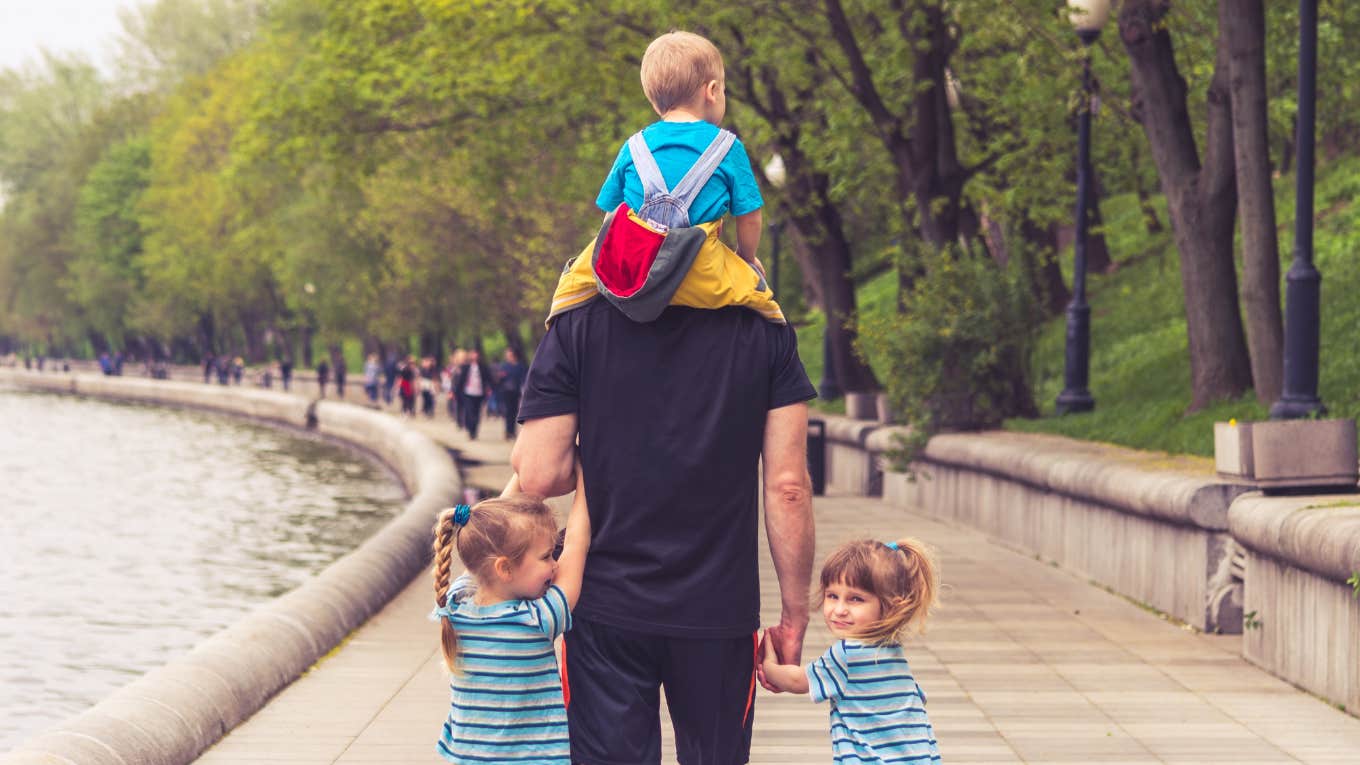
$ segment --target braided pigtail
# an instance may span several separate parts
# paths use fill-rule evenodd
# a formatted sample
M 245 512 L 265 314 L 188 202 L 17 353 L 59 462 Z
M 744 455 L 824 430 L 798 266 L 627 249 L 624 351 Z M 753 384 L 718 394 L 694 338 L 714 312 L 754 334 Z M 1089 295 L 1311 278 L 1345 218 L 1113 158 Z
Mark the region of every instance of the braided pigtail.
M 446 609 L 447 604 L 446 600 L 450 584 L 452 562 L 457 526 L 454 520 L 455 508 L 450 508 L 441 512 L 434 529 L 433 564 L 434 586 L 436 598 L 436 610 Z M 445 666 L 452 672 L 456 668 L 458 649 L 457 634 L 450 619 L 441 616 L 440 623 L 442 653 Z

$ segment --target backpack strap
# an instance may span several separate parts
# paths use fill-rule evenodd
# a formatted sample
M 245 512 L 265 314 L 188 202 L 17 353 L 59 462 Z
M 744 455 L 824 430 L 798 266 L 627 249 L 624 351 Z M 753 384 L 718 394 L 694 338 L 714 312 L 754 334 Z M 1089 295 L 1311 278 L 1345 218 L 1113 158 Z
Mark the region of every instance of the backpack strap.
M 736 136 L 728 130 L 720 129 L 718 133 L 703 153 L 671 193 L 687 210 L 699 192 L 714 174 L 736 140 Z
M 627 144 L 642 185 L 644 202 L 657 194 L 666 194 L 670 193 L 663 176 L 657 164 L 640 131 L 631 136 Z

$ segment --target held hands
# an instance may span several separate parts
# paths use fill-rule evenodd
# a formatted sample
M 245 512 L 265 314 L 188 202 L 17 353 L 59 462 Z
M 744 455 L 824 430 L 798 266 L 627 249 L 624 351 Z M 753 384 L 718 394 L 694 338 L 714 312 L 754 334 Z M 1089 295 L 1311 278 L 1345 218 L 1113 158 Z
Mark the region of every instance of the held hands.
M 802 667 L 797 663 L 800 657 L 793 656 L 794 663 L 790 664 L 783 661 L 776 645 L 782 641 L 775 631 L 781 629 L 783 625 L 766 629 L 760 645 L 761 661 L 757 668 L 757 674 L 762 686 L 773 692 L 808 693 L 807 679 Z M 801 635 L 798 648 L 801 653 Z

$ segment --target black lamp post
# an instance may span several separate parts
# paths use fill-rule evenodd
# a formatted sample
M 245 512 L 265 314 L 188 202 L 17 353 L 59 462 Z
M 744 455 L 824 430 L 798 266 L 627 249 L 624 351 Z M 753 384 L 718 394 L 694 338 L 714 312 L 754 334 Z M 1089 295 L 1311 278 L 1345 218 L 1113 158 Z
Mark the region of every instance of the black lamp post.
M 1317 36 L 1317 0 L 1299 0 L 1298 107 L 1296 137 L 1297 160 L 1295 238 L 1292 264 L 1286 275 L 1286 304 L 1283 358 L 1283 389 L 1281 397 L 1270 409 L 1271 419 L 1298 419 L 1323 414 L 1326 410 L 1318 396 L 1319 362 L 1320 286 L 1321 276 L 1313 264 L 1314 160 Z
M 771 263 L 769 285 L 777 300 L 779 293 L 779 266 L 781 237 L 784 222 L 782 219 L 773 221 L 769 225 L 771 240 Z M 766 164 L 763 169 L 766 178 L 775 189 L 782 189 L 786 181 L 786 169 L 781 155 L 776 152 Z
M 1069 16 L 1083 45 L 1082 101 L 1078 119 L 1078 151 L 1076 229 L 1074 241 L 1074 264 L 1072 298 L 1066 310 L 1067 321 L 1065 355 L 1064 389 L 1055 400 L 1058 414 L 1091 411 L 1096 403 L 1088 390 L 1089 371 L 1090 313 L 1085 291 L 1090 168 L 1091 93 L 1090 46 L 1098 37 L 1110 14 L 1110 0 L 1068 0 Z
M 780 245 L 784 221 L 780 220 L 769 224 L 769 228 L 771 240 L 771 251 L 770 288 L 777 300 L 779 296 Z

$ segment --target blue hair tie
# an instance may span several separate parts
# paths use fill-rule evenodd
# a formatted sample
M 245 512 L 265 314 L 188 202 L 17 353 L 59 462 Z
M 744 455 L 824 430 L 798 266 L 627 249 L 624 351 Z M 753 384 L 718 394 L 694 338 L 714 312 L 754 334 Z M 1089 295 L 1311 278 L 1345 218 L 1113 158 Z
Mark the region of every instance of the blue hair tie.
M 898 551 L 899 548 L 897 542 L 887 542 L 883 545 L 892 551 Z
M 469 505 L 463 504 L 455 505 L 453 516 L 453 521 L 456 526 L 462 527 L 466 525 L 470 517 L 470 513 L 471 509 Z

